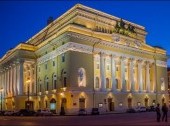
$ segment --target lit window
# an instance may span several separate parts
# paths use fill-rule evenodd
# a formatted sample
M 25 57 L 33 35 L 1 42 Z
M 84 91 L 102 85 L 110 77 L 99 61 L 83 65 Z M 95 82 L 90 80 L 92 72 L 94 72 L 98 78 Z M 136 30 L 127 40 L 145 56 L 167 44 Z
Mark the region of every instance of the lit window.
M 106 78 L 106 88 L 109 89 L 110 87 L 110 83 L 109 78 Z
M 78 85 L 81 86 L 85 87 L 86 85 L 86 73 L 84 68 L 79 68 L 78 71 Z

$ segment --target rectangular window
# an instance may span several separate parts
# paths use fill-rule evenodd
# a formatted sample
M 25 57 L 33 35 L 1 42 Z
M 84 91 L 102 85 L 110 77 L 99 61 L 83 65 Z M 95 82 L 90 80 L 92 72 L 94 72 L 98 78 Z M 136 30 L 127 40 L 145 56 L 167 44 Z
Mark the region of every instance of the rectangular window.
M 55 61 L 53 61 L 53 66 L 55 66 Z
M 47 88 L 47 92 L 49 88 L 48 86 L 48 82 L 46 82 L 47 86 L 46 84 Z
M 65 54 L 62 54 L 62 62 L 65 62 Z
M 54 89 L 56 89 L 56 86 L 57 80 L 54 80 Z
M 40 87 L 39 92 L 41 92 L 41 83 L 39 87 L 39 89 Z
M 38 71 L 40 72 L 40 67 L 38 67 Z
M 67 79 L 68 78 L 64 77 L 64 85 L 62 86 L 66 87 L 67 85 Z
M 47 62 L 45 65 L 45 69 L 47 70 Z

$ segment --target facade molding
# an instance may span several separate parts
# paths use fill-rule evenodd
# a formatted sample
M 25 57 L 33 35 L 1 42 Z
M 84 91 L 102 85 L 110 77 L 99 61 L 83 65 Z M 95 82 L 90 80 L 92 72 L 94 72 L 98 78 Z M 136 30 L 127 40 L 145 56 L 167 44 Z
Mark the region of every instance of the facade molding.
M 85 44 L 80 44 L 72 42 L 69 42 L 61 46 L 55 50 L 37 59 L 37 62 L 39 65 L 52 59 L 68 51 L 74 51 L 90 54 L 92 54 L 92 46 L 84 45 Z M 115 55 L 119 57 L 123 57 L 121 56 L 128 58 L 133 58 L 137 60 L 140 59 L 151 62 L 152 63 L 155 61 L 152 59 L 144 58 L 136 56 L 128 55 L 130 54 L 119 53 L 115 52 L 102 49 L 98 48 L 95 48 L 94 51 L 95 55 L 97 53 L 103 53 L 109 55 Z

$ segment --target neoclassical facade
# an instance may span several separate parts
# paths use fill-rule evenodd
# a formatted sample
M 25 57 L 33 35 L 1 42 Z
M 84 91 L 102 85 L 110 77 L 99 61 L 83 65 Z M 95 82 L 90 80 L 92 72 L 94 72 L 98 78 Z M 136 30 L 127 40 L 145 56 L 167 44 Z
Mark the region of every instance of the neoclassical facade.
M 21 43 L 14 48 L 8 51 L 0 60 L 0 86 L 2 94 L 2 108 L 5 110 L 17 110 L 22 108 L 35 109 L 48 109 L 59 114 L 63 109 L 66 114 L 77 113 L 80 108 L 85 108 L 89 114 L 92 108 L 99 108 L 101 113 L 113 111 L 124 111 L 128 108 L 139 106 L 149 106 L 161 103 L 168 102 L 167 61 L 166 51 L 165 50 L 147 45 L 145 39 L 147 33 L 144 27 L 122 19 L 82 5 L 78 4 L 52 22 L 38 33 L 34 36 L 24 43 Z

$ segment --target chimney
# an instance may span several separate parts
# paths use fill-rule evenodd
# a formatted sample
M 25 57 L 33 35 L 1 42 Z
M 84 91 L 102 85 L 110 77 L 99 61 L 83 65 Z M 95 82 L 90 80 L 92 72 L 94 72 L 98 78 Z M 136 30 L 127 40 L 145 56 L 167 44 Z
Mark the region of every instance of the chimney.
M 50 16 L 47 21 L 47 25 L 48 25 L 54 21 L 53 17 Z

